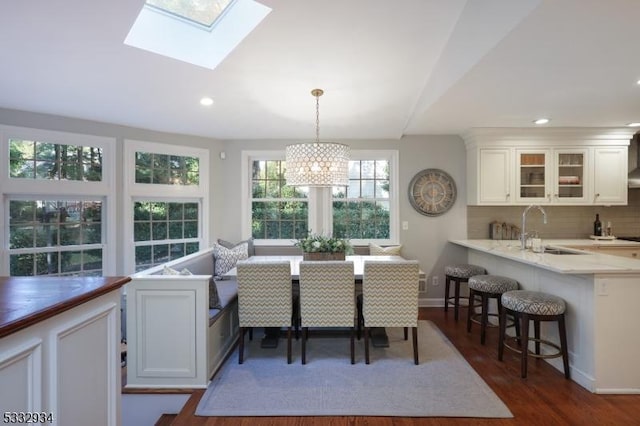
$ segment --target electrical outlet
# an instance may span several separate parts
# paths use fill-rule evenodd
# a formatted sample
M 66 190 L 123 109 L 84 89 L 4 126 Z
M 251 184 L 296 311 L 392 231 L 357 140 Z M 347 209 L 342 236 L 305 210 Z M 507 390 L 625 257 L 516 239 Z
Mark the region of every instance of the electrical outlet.
M 606 281 L 602 281 L 597 285 L 598 291 L 598 295 L 601 296 L 608 296 L 608 282 Z
M 408 230 L 409 228 L 409 226 L 408 221 L 403 221 L 402 224 L 402 229 L 404 230 Z
M 433 276 L 432 279 L 432 286 L 438 286 L 439 284 L 439 277 L 437 276 Z

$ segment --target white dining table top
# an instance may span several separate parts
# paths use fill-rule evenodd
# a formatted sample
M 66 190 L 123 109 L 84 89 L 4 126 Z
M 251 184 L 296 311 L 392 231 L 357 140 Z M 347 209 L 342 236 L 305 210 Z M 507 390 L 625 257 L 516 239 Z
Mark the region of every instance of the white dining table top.
M 403 261 L 407 260 L 399 256 L 382 256 L 360 255 L 347 255 L 345 261 L 353 261 L 354 265 L 354 276 L 356 280 L 361 280 L 363 275 L 365 261 Z M 285 261 L 289 261 L 291 265 L 291 276 L 293 280 L 299 279 L 299 263 L 303 260 L 303 256 L 279 255 L 281 256 L 252 256 L 245 261 L 248 262 L 262 262 Z M 237 271 L 235 267 L 222 276 L 224 278 L 231 279 L 237 277 Z M 420 278 L 421 280 L 425 278 L 424 272 L 420 269 Z

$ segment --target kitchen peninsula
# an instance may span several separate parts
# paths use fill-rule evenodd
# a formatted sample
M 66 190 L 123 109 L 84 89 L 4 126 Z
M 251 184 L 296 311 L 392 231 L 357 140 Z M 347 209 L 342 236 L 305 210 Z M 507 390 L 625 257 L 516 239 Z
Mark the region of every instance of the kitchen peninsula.
M 36 414 L 41 417 L 25 417 L 32 423 L 50 423 L 62 425 L 79 425 L 96 424 L 116 426 L 121 424 L 120 405 L 120 288 L 131 279 L 127 277 L 0 277 L 0 408 L 5 415 L 12 413 Z
M 597 247 L 640 247 L 638 243 L 621 241 L 563 240 L 545 240 L 545 246 L 557 248 L 553 253 L 534 253 L 529 250 L 521 250 L 519 240 L 450 240 L 454 244 L 466 247 L 468 262 L 485 267 L 490 274 L 507 276 L 518 280 L 522 289 L 546 292 L 563 298 L 567 304 L 567 327 L 571 373 L 572 379 L 592 392 L 601 393 L 640 393 L 640 371 L 637 367 L 637 361 L 640 357 L 640 336 L 638 332 L 637 301 L 640 297 L 640 260 L 592 251 Z M 557 329 L 551 324 L 541 324 L 541 335 L 558 342 Z M 560 358 L 546 360 L 562 372 Z

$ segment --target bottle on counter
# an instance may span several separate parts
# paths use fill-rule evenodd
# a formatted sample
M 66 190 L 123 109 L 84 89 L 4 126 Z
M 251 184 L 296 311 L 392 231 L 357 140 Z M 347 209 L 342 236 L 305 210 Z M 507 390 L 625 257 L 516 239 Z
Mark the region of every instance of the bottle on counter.
M 602 224 L 599 218 L 599 214 L 596 214 L 596 218 L 594 222 L 594 236 L 602 236 Z
M 606 230 L 607 236 L 611 237 L 613 236 L 612 231 L 612 226 L 611 221 L 608 221 L 607 223 Z

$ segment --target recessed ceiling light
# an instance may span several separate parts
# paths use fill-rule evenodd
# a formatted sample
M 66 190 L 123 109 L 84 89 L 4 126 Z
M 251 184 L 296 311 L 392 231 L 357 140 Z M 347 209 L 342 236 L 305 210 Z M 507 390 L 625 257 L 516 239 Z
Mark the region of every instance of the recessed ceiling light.
M 638 85 L 640 85 L 640 80 L 639 80 L 635 83 Z
M 200 104 L 204 106 L 209 106 L 213 105 L 214 102 L 212 98 L 208 97 L 204 97 L 200 100 Z
M 640 127 L 640 122 L 631 122 L 633 123 L 628 123 L 627 126 L 630 127 Z
M 533 121 L 534 124 L 539 125 L 546 124 L 550 122 L 550 119 L 546 118 L 542 118 L 538 119 L 535 119 L 537 120 Z

